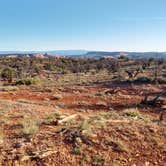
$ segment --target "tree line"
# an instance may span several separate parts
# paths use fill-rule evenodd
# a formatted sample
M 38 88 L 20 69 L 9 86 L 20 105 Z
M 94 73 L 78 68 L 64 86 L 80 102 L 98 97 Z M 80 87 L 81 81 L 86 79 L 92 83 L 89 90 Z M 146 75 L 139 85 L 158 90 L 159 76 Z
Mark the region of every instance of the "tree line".
M 124 57 L 109 59 L 110 58 L 90 59 L 68 58 L 61 58 L 49 57 L 45 58 L 29 57 L 19 57 L 15 58 L 1 57 L 0 60 L 0 72 L 1 80 L 6 81 L 10 83 L 15 79 L 21 79 L 29 77 L 32 78 L 38 76 L 42 74 L 51 73 L 55 74 L 79 73 L 87 73 L 91 71 L 93 71 L 97 73 L 103 70 L 105 70 L 109 73 L 117 73 L 119 79 L 119 81 L 122 76 L 123 78 L 123 73 L 127 74 L 129 80 L 134 80 L 135 77 L 140 73 L 146 70 L 151 70 L 154 76 L 155 81 L 156 81 L 158 77 L 160 72 L 165 69 L 166 69 L 166 61 L 163 59 L 148 58 L 136 59 L 131 59 Z

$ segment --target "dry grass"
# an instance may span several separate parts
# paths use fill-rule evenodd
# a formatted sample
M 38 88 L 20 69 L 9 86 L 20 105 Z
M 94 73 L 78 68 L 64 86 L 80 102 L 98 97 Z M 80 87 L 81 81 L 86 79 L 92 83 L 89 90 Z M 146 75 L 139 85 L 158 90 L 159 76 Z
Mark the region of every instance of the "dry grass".
M 3 144 L 4 140 L 4 133 L 3 129 L 0 129 L 0 145 Z
M 38 119 L 34 118 L 27 118 L 23 120 L 22 123 L 23 128 L 22 128 L 21 132 L 24 136 L 24 134 L 30 136 L 34 135 L 35 134 L 39 131 L 39 126 L 40 124 Z
M 127 109 L 123 111 L 123 115 L 130 118 L 141 118 L 141 114 L 140 113 L 137 109 Z
M 106 144 L 107 144 L 112 147 L 113 150 L 119 152 L 125 152 L 129 153 L 129 149 L 124 142 L 122 142 L 119 138 L 115 138 L 111 137 L 106 139 Z
M 92 75 L 87 76 L 83 75 L 78 76 L 74 75 L 72 79 L 69 74 L 64 76 L 57 82 L 51 85 L 36 87 L 24 87 L 29 95 L 29 98 L 21 92 L 19 98 L 13 101 L 13 96 L 11 93 L 18 95 L 19 92 L 4 93 L 9 100 L 0 100 L 0 120 L 5 126 L 4 131 L 0 132 L 0 142 L 2 147 L 4 140 L 9 142 L 10 148 L 5 151 L 9 152 L 9 156 L 14 162 L 15 156 L 20 158 L 24 156 L 28 156 L 25 162 L 29 162 L 29 165 L 41 165 L 39 164 L 51 165 L 55 162 L 55 165 L 70 165 L 74 164 L 78 165 L 82 162 L 85 165 L 129 165 L 135 164 L 142 165 L 149 159 L 156 159 L 158 165 L 164 160 L 161 157 L 164 153 L 165 147 L 165 135 L 166 131 L 164 122 L 160 123 L 155 121 L 159 116 L 146 112 L 140 108 L 133 108 L 129 107 L 128 101 L 136 102 L 139 100 L 133 100 L 134 96 L 138 95 L 136 92 L 131 95 L 129 94 L 132 92 L 130 88 L 122 91 L 122 95 L 117 94 L 105 94 L 105 90 L 111 90 L 114 88 L 108 88 L 111 84 L 105 85 L 101 88 L 99 85 L 91 86 L 75 85 L 69 86 L 69 84 L 96 81 L 102 81 L 105 79 L 103 76 L 95 75 L 92 80 L 88 81 Z M 76 117 L 62 123 L 53 123 L 56 122 L 61 122 L 72 115 L 78 115 Z M 43 149 L 48 150 L 51 146 L 52 152 L 43 152 Z M 65 137 L 69 138 L 70 143 L 65 141 Z M 44 101 L 45 98 L 50 99 L 53 97 L 53 100 Z M 128 94 L 131 99 L 125 99 Z M 146 152 L 146 157 L 142 152 L 142 151 Z M 2 159 L 0 154 L 0 165 Z M 127 106 L 121 104 L 123 103 L 128 104 Z M 139 161 L 139 157 L 144 161 Z M 64 79 L 62 84 L 60 80 Z M 56 107 L 58 103 L 60 107 Z M 110 105 L 112 109 L 108 109 Z M 118 105 L 122 106 L 119 109 Z M 81 79 L 77 81 L 78 77 Z M 140 156 L 136 156 L 138 153 Z M 99 80 L 102 77 L 103 79 Z
M 11 92 L 18 91 L 20 89 L 16 86 L 0 86 L 0 91 L 7 92 Z

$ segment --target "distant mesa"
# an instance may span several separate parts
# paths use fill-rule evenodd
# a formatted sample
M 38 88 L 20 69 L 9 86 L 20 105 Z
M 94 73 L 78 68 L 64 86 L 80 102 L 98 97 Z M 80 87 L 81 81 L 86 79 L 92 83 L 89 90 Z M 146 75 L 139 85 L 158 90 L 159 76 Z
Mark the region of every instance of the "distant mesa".
M 115 57 L 111 56 L 103 56 L 104 59 L 115 59 Z
M 13 54 L 7 56 L 10 58 L 17 58 L 19 56 L 17 55 L 11 55 Z
M 117 52 L 99 51 L 94 51 L 76 50 L 56 50 L 54 51 L 0 51 L 0 56 L 13 58 L 20 57 L 33 57 L 42 58 L 46 58 L 54 56 L 56 58 L 72 57 L 75 58 L 88 58 L 99 59 L 101 58 L 110 59 L 122 57 L 125 58 L 152 58 L 150 57 L 157 58 L 166 58 L 166 52 L 121 52 Z
M 34 57 L 39 58 L 46 58 L 46 54 L 42 54 L 36 53 L 38 54 L 33 54 Z

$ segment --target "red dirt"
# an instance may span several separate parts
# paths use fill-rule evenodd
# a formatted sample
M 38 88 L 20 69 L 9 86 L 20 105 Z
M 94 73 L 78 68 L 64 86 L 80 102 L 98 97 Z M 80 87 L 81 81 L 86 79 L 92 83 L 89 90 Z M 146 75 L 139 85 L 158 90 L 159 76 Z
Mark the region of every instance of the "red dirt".
M 146 93 L 151 93 L 153 97 L 162 87 L 159 88 L 149 84 L 144 86 L 134 86 L 134 88 L 130 86 L 117 86 L 118 92 L 114 94 L 105 94 L 106 91 L 115 90 L 114 85 L 108 84 L 106 85 L 98 85 L 80 86 L 63 87 L 63 89 L 55 92 L 54 91 L 48 92 L 35 92 L 29 87 L 20 87 L 18 91 L 10 92 L 0 92 L 0 99 L 13 102 L 13 106 L 8 114 L 8 123 L 4 125 L 5 132 L 7 140 L 0 150 L 2 157 L 0 160 L 2 165 L 20 165 L 18 164 L 28 165 L 81 165 L 84 161 L 86 165 L 93 165 L 97 162 L 98 165 L 105 165 L 109 164 L 122 165 L 156 165 L 164 166 L 166 159 L 164 156 L 166 155 L 166 143 L 164 125 L 158 126 L 155 122 L 155 128 L 153 125 L 151 130 L 149 125 L 146 126 L 140 122 L 131 122 L 131 124 L 117 123 L 108 123 L 106 128 L 98 129 L 100 130 L 94 129 L 94 138 L 92 138 L 92 145 L 88 145 L 81 143 L 81 148 L 83 152 L 80 156 L 72 153 L 73 145 L 64 141 L 64 138 L 68 136 L 67 133 L 57 132 L 63 128 L 71 128 L 64 126 L 58 126 L 47 124 L 42 124 L 40 127 L 39 132 L 30 139 L 23 136 L 19 136 L 15 131 L 20 127 L 19 125 L 25 116 L 30 118 L 35 117 L 42 119 L 58 110 L 63 114 L 73 114 L 77 113 L 84 116 L 91 116 L 101 112 L 109 112 L 113 111 L 120 112 L 123 110 L 137 107 L 136 105 L 140 103 Z M 126 144 L 129 150 L 127 152 L 122 152 L 114 151 L 110 146 L 106 144 L 105 139 L 109 137 L 114 137 L 122 140 L 124 144 Z M 157 120 L 159 115 L 158 113 L 161 109 L 160 105 L 157 106 L 144 108 L 140 107 L 138 109 L 141 113 Z M 42 158 L 36 155 L 37 151 L 41 151 L 50 148 L 52 149 L 51 153 L 47 156 Z M 27 155 L 36 157 L 24 161 L 20 161 L 22 157 Z M 54 94 L 58 94 L 62 95 L 62 99 L 53 100 L 52 97 Z M 159 144 L 155 143 L 155 139 L 160 139 Z M 21 107 L 17 106 L 18 103 L 25 104 Z M 152 136 L 154 140 L 150 140 L 148 135 Z M 138 132 L 138 135 L 134 135 L 134 130 Z M 4 107 L 1 103 L 0 108 Z M 159 147 L 161 143 L 163 147 Z

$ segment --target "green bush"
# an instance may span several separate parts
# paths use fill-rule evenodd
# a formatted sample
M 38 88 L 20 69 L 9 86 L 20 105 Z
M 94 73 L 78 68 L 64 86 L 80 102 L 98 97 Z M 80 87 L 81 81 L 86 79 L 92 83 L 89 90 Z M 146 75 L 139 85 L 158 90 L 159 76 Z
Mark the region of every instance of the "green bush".
M 40 80 L 36 78 L 23 78 L 25 79 L 21 79 L 16 81 L 16 85 L 32 85 L 40 83 Z
M 15 73 L 16 72 L 12 69 L 10 68 L 6 68 L 4 69 L 3 69 L 1 73 L 1 77 L 5 80 L 6 80 L 10 83 L 11 83 L 14 77 Z
M 129 110 L 131 109 L 124 111 L 124 115 L 128 117 L 133 117 L 133 118 L 137 117 L 141 117 L 140 113 L 138 112 L 140 111 L 135 110 L 131 110 L 133 109 Z
M 80 155 L 81 153 L 81 149 L 79 147 L 75 147 L 72 151 L 72 153 L 76 155 Z

